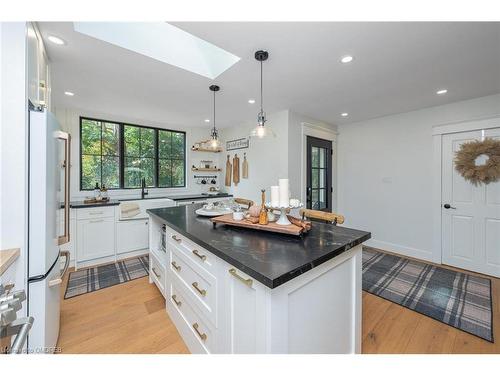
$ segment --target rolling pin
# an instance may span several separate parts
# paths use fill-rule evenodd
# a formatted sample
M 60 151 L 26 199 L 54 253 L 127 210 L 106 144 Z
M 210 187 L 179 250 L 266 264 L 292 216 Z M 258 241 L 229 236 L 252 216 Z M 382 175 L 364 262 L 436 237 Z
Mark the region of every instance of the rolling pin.
M 230 160 L 230 155 L 227 155 L 226 169 L 225 182 L 225 186 L 231 187 L 231 180 L 232 166 Z
M 240 181 L 240 164 L 239 159 L 237 154 L 236 153 L 233 159 L 233 181 L 235 185 L 239 185 L 238 184 Z

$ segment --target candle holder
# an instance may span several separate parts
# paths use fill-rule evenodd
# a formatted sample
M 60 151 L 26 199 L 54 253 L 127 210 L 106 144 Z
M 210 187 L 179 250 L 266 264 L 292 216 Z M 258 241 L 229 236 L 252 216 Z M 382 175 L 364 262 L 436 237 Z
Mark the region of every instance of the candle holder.
M 275 223 L 279 225 L 291 225 L 292 223 L 288 220 L 287 215 L 287 211 L 292 210 L 290 209 L 295 209 L 303 207 L 303 205 L 300 201 L 298 204 L 294 205 L 289 205 L 286 207 L 273 206 L 272 207 L 271 202 L 267 202 L 266 205 L 269 209 L 274 210 L 280 210 L 280 216 L 278 220 Z

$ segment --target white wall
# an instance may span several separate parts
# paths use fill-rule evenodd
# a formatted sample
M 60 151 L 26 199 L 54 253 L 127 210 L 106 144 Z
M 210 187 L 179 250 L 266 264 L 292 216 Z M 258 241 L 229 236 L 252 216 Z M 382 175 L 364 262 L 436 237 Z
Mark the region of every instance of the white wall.
M 432 170 L 433 166 L 432 127 L 440 124 L 463 121 L 500 115 L 500 95 L 489 96 L 351 124 L 338 126 L 338 190 L 339 212 L 346 217 L 345 226 L 371 231 L 372 235 L 371 245 L 391 251 L 428 260 L 441 256 L 433 250 L 432 241 L 433 232 L 432 217 Z
M 95 118 L 112 121 L 120 121 L 134 124 L 177 130 L 186 131 L 187 162 L 186 163 L 186 188 L 170 188 L 172 189 L 159 188 L 149 189 L 150 195 L 169 195 L 204 192 L 208 189 L 208 185 L 199 185 L 195 183 L 193 176 L 195 173 L 190 170 L 192 165 L 199 166 L 199 161 L 209 159 L 213 160 L 219 165 L 220 154 L 210 154 L 190 151 L 191 146 L 197 141 L 209 139 L 210 129 L 202 128 L 185 128 L 165 123 L 160 123 L 149 121 L 145 119 L 138 119 L 119 116 L 79 109 L 55 108 L 55 114 L 63 129 L 71 134 L 72 138 L 72 158 L 71 181 L 71 200 L 81 200 L 88 196 L 92 195 L 92 192 L 86 191 L 80 191 L 80 165 L 79 156 L 80 152 L 79 127 L 79 120 L 80 116 Z M 140 196 L 140 189 L 109 190 L 110 196 L 114 198 L 121 198 L 129 196 Z
M 226 190 L 236 197 L 251 199 L 260 205 L 261 199 L 261 189 L 266 189 L 266 199 L 269 198 L 270 190 L 270 186 L 278 184 L 278 178 L 288 178 L 288 111 L 285 110 L 268 115 L 267 119 L 266 128 L 268 126 L 276 133 L 276 138 L 250 139 L 249 148 L 231 151 L 223 153 L 222 161 L 223 171 L 221 175 L 221 183 L 224 184 L 225 170 L 227 155 L 230 155 L 231 164 L 235 153 L 240 159 L 240 183 L 236 186 L 233 184 Z M 252 129 L 256 127 L 256 123 L 248 123 L 228 128 L 224 128 L 220 130 L 220 134 L 223 144 L 224 150 L 227 141 L 248 137 Z M 249 167 L 249 179 L 241 179 L 241 167 L 243 160 L 243 156 L 246 151 L 246 154 Z
M 16 289 L 26 289 L 27 233 L 27 196 L 28 192 L 27 179 L 27 151 L 28 147 L 27 136 L 26 64 L 26 25 L 23 21 L 16 23 L 0 23 L 0 111 L 1 115 L 0 140 L 0 149 L 1 153 L 0 166 L 1 170 L 0 177 L 0 249 L 21 248 L 21 255 L 14 265 L 15 269 L 13 280 L 16 284 Z M 11 280 L 1 280 L 6 282 Z

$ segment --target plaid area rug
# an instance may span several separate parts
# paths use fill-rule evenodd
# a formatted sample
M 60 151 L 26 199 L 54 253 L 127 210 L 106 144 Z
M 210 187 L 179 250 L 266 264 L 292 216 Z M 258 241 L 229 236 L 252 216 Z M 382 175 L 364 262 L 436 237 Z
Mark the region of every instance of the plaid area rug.
M 493 343 L 492 314 L 491 280 L 467 274 L 380 252 L 365 246 L 363 250 L 363 290 L 420 313 L 459 329 L 489 341 Z
M 93 267 L 76 271 L 70 273 L 64 299 L 66 299 L 98 290 L 102 289 L 129 281 L 149 275 L 149 259 L 147 255 L 136 258 L 128 259 L 111 264 Z

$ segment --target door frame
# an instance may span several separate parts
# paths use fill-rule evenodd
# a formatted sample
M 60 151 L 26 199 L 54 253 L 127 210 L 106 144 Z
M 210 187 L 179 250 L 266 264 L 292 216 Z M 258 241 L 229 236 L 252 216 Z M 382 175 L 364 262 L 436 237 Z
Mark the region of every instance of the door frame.
M 485 129 L 500 128 L 500 116 L 494 116 L 485 118 L 445 124 L 437 125 L 432 128 L 433 156 L 432 179 L 432 214 L 433 232 L 432 245 L 433 243 L 432 260 L 435 263 L 442 264 L 442 211 L 441 207 L 442 203 L 442 140 L 444 135 L 458 133 L 481 130 Z
M 301 122 L 301 165 L 300 182 L 301 190 L 300 194 L 301 200 L 305 205 L 306 199 L 307 155 L 306 156 L 307 148 L 307 136 L 315 137 L 333 142 L 332 143 L 332 177 L 331 186 L 333 190 L 332 195 L 332 212 L 336 212 L 338 206 L 337 197 L 337 146 L 338 148 L 337 137 L 338 133 L 333 129 L 326 128 L 326 127 L 306 122 Z

